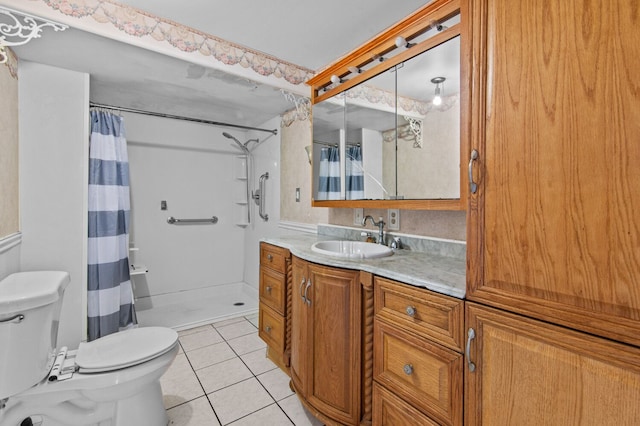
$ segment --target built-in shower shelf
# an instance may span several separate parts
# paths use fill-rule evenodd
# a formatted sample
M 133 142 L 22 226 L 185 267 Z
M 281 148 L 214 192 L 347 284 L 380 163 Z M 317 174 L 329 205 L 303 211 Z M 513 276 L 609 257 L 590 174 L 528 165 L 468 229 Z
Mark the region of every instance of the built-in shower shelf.
M 235 204 L 242 205 L 247 205 L 248 203 L 248 201 L 246 200 L 237 200 L 236 199 Z
M 244 223 L 245 222 L 241 223 L 236 223 L 236 226 L 243 227 L 245 227 L 249 225 L 249 223 Z
M 131 265 L 130 268 L 130 276 L 141 275 L 148 273 L 148 269 L 145 265 L 141 265 L 139 264 L 137 265 Z

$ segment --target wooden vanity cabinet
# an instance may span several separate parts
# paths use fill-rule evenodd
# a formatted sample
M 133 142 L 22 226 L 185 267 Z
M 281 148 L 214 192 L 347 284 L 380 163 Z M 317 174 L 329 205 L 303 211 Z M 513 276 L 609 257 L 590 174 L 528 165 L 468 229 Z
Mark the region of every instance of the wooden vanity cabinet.
M 291 322 L 292 326 L 290 371 L 293 385 L 303 404 L 315 415 L 327 424 L 360 425 L 362 400 L 362 338 L 362 294 L 360 278 L 362 272 L 318 265 L 292 256 L 292 297 Z
M 374 278 L 374 297 L 375 303 L 373 371 L 374 385 L 373 425 L 420 424 L 461 425 L 463 420 L 463 360 L 462 349 L 463 339 L 464 301 L 379 277 Z M 411 408 L 406 411 L 398 409 L 398 401 Z M 411 423 L 403 423 L 403 419 L 410 415 Z
M 267 344 L 267 356 L 283 370 L 288 371 L 289 361 L 289 345 L 290 335 L 287 331 L 288 321 L 287 322 L 288 279 L 290 275 L 289 271 L 291 263 L 289 251 L 283 248 L 262 242 L 260 246 L 259 311 L 259 335 Z

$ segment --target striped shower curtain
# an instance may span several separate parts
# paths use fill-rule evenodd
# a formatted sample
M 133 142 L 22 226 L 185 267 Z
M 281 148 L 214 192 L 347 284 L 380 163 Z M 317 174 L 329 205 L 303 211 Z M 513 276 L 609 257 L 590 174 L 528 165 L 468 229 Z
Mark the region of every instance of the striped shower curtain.
M 88 210 L 88 340 L 90 341 L 132 326 L 137 323 L 133 300 L 132 284 L 130 280 L 128 259 L 130 202 L 129 187 L 129 169 L 123 118 L 105 111 L 91 111 L 91 122 Z
M 321 150 L 321 155 L 319 167 L 318 200 L 335 200 L 340 199 L 340 159 L 338 147 L 323 147 Z
M 364 174 L 362 158 L 362 147 L 353 145 L 355 146 L 347 146 L 345 170 L 346 180 L 346 199 L 352 200 L 364 198 Z

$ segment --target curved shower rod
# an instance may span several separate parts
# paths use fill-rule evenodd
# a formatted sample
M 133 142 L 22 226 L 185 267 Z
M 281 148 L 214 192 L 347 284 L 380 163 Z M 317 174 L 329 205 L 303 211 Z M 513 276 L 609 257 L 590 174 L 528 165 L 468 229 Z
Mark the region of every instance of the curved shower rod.
M 160 113 L 141 110 L 123 107 L 118 107 L 90 102 L 90 107 L 108 109 L 116 111 L 133 113 L 165 118 L 187 121 L 219 126 L 266 132 L 276 135 L 278 134 L 278 129 L 266 129 L 248 126 L 234 124 L 200 119 L 182 116 Z

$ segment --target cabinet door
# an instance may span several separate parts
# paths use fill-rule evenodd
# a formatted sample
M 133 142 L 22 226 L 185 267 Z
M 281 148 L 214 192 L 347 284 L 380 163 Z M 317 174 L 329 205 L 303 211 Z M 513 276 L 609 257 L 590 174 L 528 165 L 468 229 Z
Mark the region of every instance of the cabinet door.
M 311 366 L 307 399 L 316 409 L 331 418 L 346 424 L 355 424 L 359 423 L 360 402 L 361 330 L 360 323 L 361 309 L 359 275 L 359 271 L 346 270 L 308 264 L 309 277 L 311 282 L 308 294 L 310 316 L 310 326 L 313 352 L 309 361 Z
M 468 299 L 474 300 L 640 346 L 640 226 L 637 218 L 640 207 L 640 73 L 640 50 L 638 2 L 617 0 L 586 2 L 580 0 L 546 1 L 472 0 L 467 1 L 472 29 L 473 82 L 472 87 L 472 147 L 479 151 L 472 176 L 479 184 L 477 193 L 471 195 L 468 213 Z
M 469 425 L 552 425 L 575 426 L 627 425 L 638 424 L 640 415 L 640 349 L 527 318 L 467 302 L 466 309 L 466 324 L 475 331 L 476 336 L 470 345 L 470 358 L 466 361 L 475 363 L 475 371 L 471 372 L 468 363 L 465 369 L 465 423 Z
M 292 302 L 290 315 L 291 327 L 291 345 L 290 372 L 293 383 L 297 391 L 304 397 L 308 394 L 307 381 L 307 372 L 309 368 L 308 362 L 310 350 L 309 346 L 310 342 L 310 332 L 308 320 L 308 307 L 303 297 L 308 275 L 307 274 L 307 263 L 299 258 L 292 256 Z

